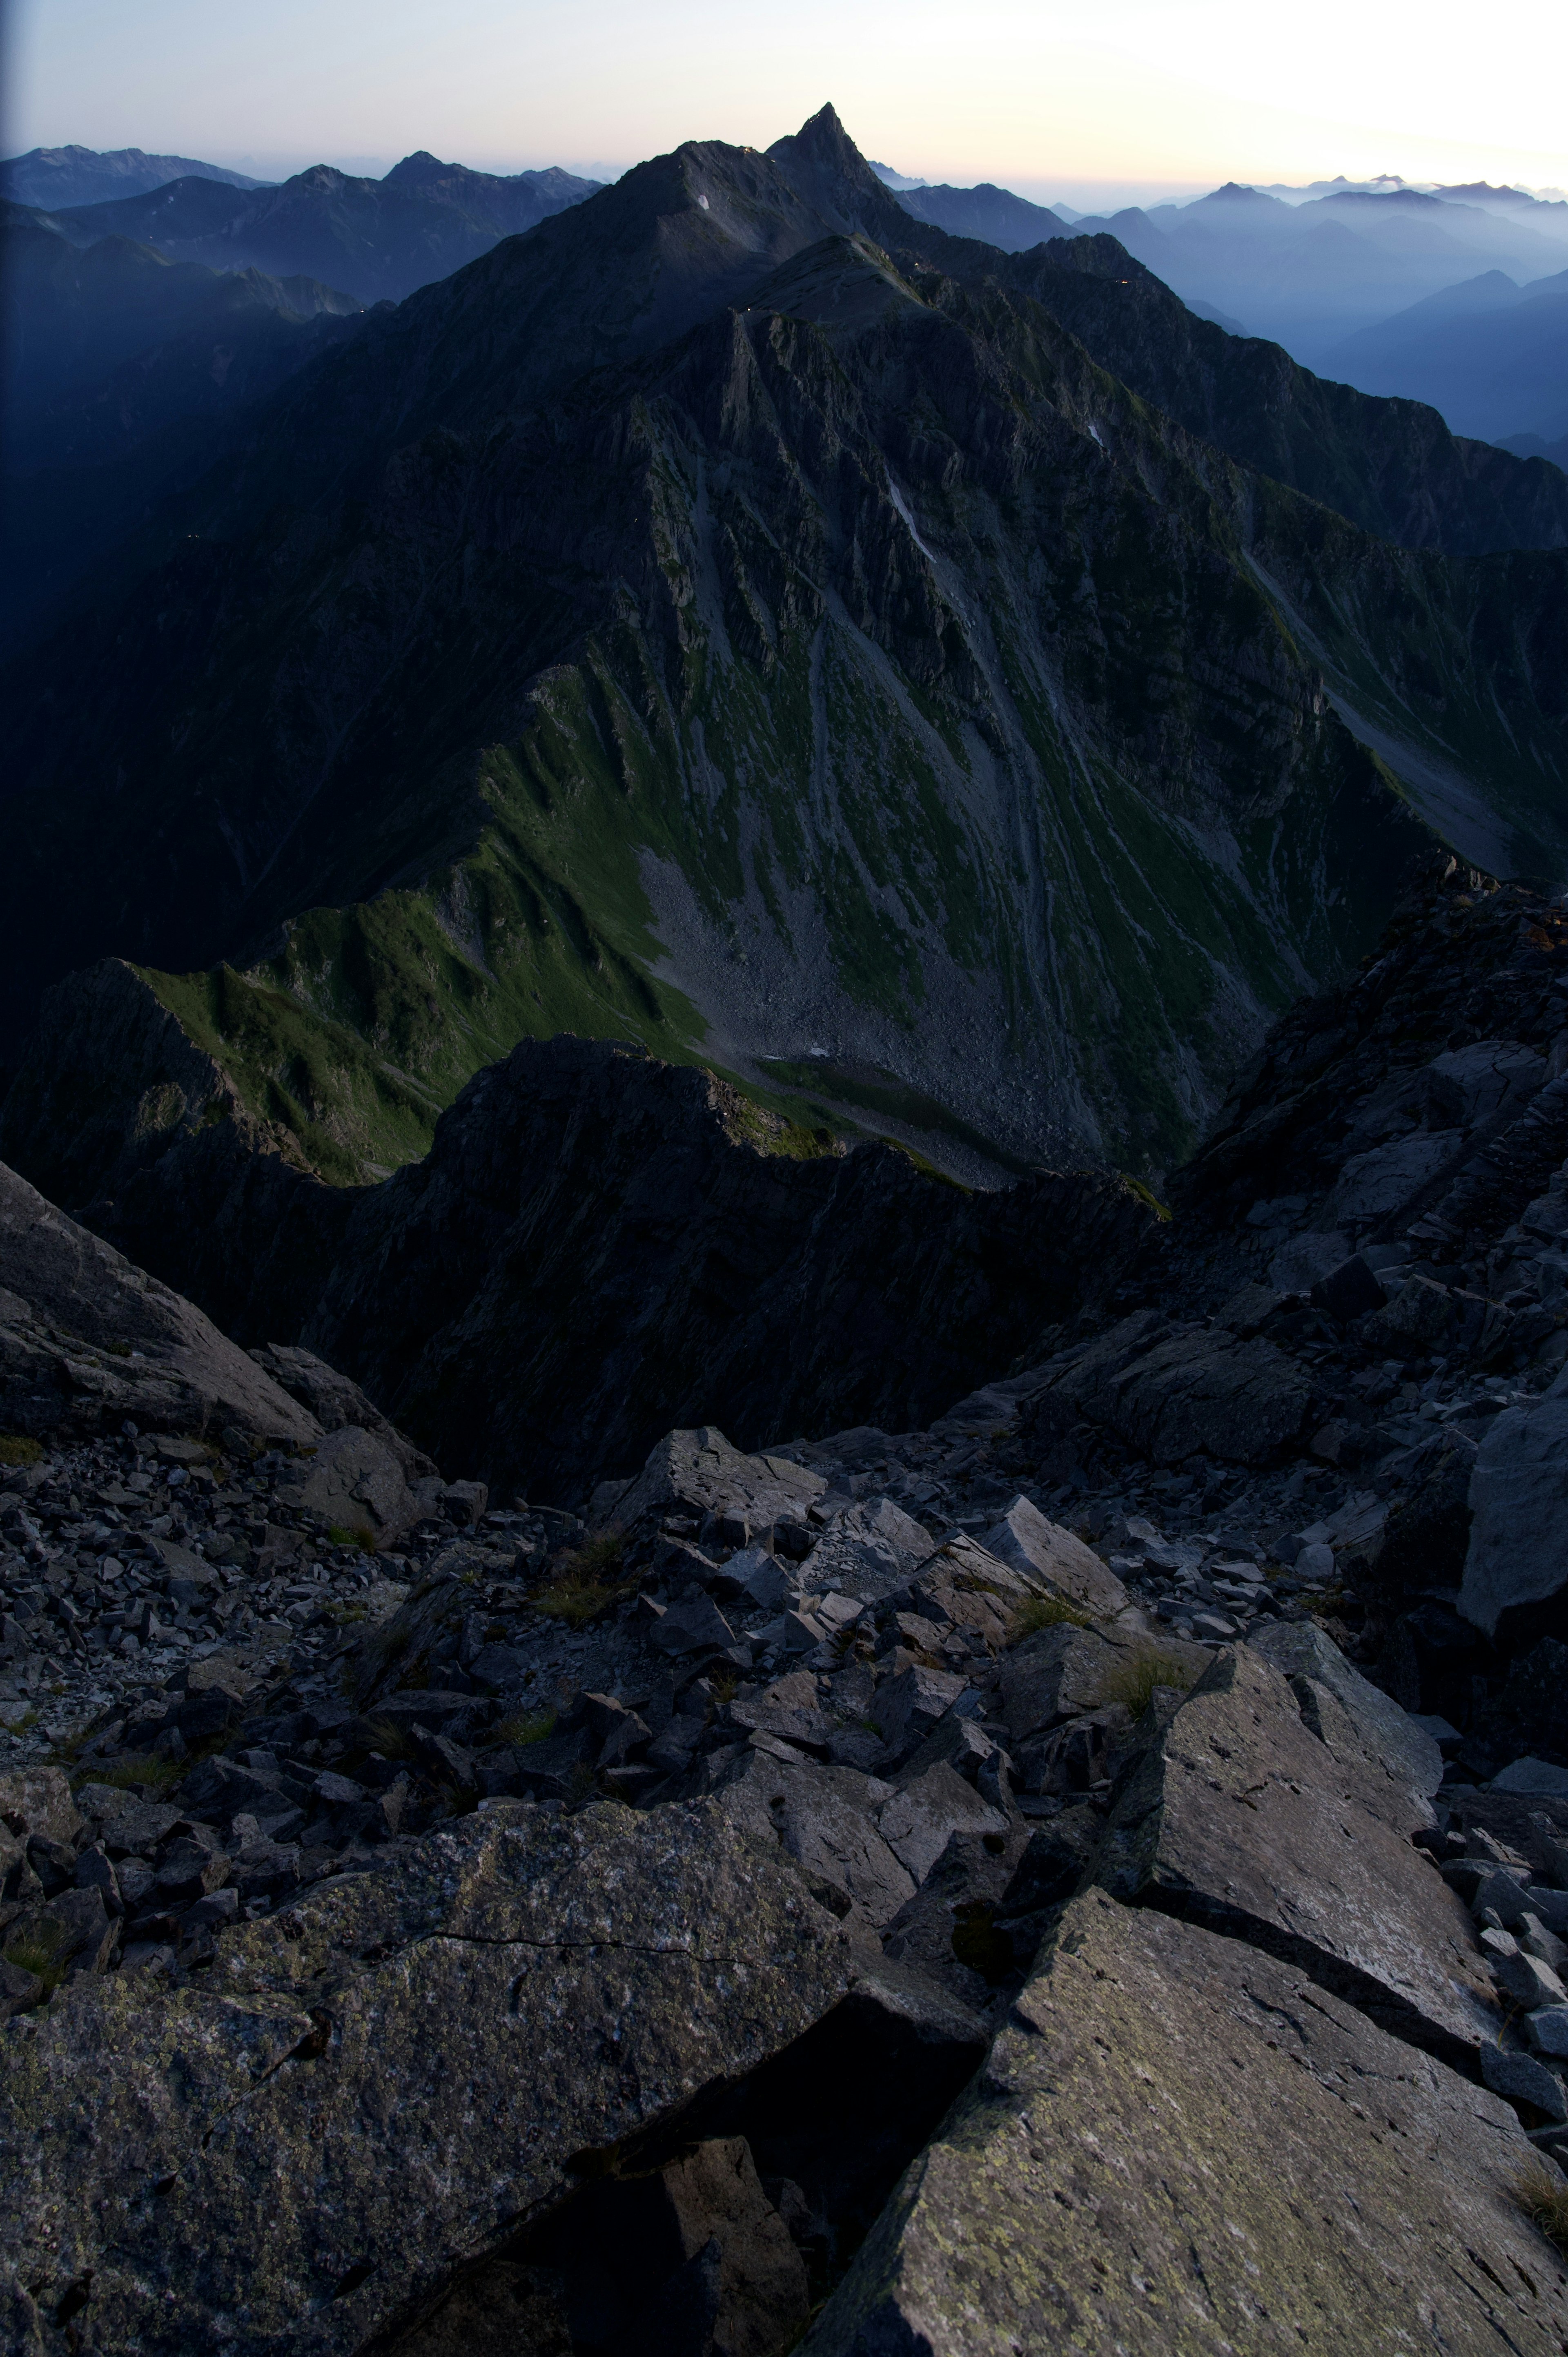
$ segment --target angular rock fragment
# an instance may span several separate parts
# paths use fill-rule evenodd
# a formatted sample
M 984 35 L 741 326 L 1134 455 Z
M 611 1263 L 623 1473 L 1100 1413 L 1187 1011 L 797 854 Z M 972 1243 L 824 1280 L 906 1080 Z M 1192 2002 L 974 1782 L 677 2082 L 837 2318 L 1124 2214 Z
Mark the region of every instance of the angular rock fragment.
M 831 1588 L 865 1603 L 875 1602 L 904 1584 L 935 1551 L 934 1543 L 923 1527 L 890 1500 L 884 1498 L 850 1507 L 833 1520 L 810 1556 L 809 1572 L 811 1588 L 821 1591 Z
M 980 2074 L 904 2180 L 803 2345 L 801 2357 L 1015 2357 L 1019 2351 L 1378 2350 L 1396 2329 L 1474 2357 L 1497 2347 L 1548 2357 L 1568 2334 L 1568 2278 L 1559 2256 L 1520 2212 L 1515 2183 L 1534 2155 L 1508 2104 L 1378 2028 L 1296 1970 L 1239 1943 L 1090 1891 L 1071 1902 Z
M 853 1904 L 866 1923 L 878 1928 L 886 1923 L 915 1890 L 915 1878 L 876 1826 L 875 1813 L 890 1796 L 889 1786 L 852 1768 L 783 1761 L 758 1750 L 718 1797 L 725 1815 L 765 1846 L 778 1842 L 800 1865 L 811 1890 L 842 1917 Z M 968 1802 L 976 1797 L 964 1786 Z
M 881 1809 L 878 1818 L 879 1831 L 918 1885 L 925 1880 L 954 1834 L 1000 1837 L 1009 1829 L 1006 1816 L 985 1800 L 947 1762 L 939 1762 L 907 1782 Z
M 680 1508 L 701 1516 L 732 1513 L 745 1517 L 753 1526 L 765 1526 L 781 1519 L 801 1520 L 811 1503 L 827 1491 L 823 1476 L 784 1458 L 748 1456 L 735 1448 L 715 1426 L 670 1432 L 651 1450 L 641 1473 L 618 1498 L 609 1519 L 612 1528 L 627 1530 L 650 1514 Z
M 1124 1686 L 1136 1696 L 1139 1674 L 1145 1664 L 1156 1670 L 1160 1684 L 1189 1684 L 1208 1671 L 1214 1657 L 1208 1648 L 1169 1636 L 1153 1640 L 1134 1631 L 1063 1625 L 1039 1631 L 1013 1648 L 1004 1660 L 999 1686 L 1001 1714 L 1015 1744 L 1076 1717 L 1124 1701 Z
M 1348 1774 L 1335 1752 L 1304 1726 L 1288 1684 L 1245 1645 L 1222 1653 L 1178 1709 L 1160 1740 L 1148 1745 L 1116 1799 L 1094 1876 L 1114 1894 L 1224 1931 L 1288 1960 L 1412 2042 L 1473 2070 L 1478 2044 L 1497 2035 L 1498 2018 L 1467 1912 L 1407 1837 L 1369 1809 L 1357 1792 L 1359 1763 Z
M 1114 1618 L 1130 1601 L 1125 1586 L 1110 1572 L 1095 1552 L 1069 1532 L 1048 1521 L 1028 1499 L 1019 1496 L 980 1542 L 990 1553 L 1051 1593 L 1060 1596 L 1097 1618 Z
M 964 1677 L 917 1663 L 879 1683 L 873 1699 L 871 1716 L 880 1735 L 891 1750 L 902 1757 L 925 1738 L 968 1689 Z

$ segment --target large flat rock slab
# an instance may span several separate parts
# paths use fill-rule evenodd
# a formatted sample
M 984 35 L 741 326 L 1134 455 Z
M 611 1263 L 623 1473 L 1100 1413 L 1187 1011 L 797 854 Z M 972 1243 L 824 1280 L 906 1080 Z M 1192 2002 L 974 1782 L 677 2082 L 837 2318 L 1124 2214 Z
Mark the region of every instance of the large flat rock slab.
M 1240 1943 L 1090 1891 L 1072 1902 L 977 2078 L 903 2182 L 801 2349 L 804 2357 L 1158 2357 L 1442 2351 L 1449 2357 L 1555 2357 L 1568 2335 L 1568 2271 L 1517 2206 L 1512 2183 L 1533 2155 L 1509 2108 L 1280 1963 Z
M 224 1941 L 208 1975 L 174 1989 L 135 1972 L 92 1979 L 0 2031 L 0 2346 L 20 2357 L 190 2357 L 191 2351 L 349 2352 L 428 2300 L 461 2263 L 488 2252 L 521 2220 L 574 2189 L 573 2158 L 640 2132 L 714 2082 L 752 2071 L 825 2016 L 851 1985 L 847 1943 L 787 1864 L 768 1859 L 709 1806 L 642 1815 L 604 1803 L 565 1819 L 512 1803 L 429 1835 L 392 1875 L 347 1876 Z
M 1480 2044 L 1498 2036 L 1498 2013 L 1468 1913 L 1402 1827 L 1367 1804 L 1365 1756 L 1347 1739 L 1333 1748 L 1305 1724 L 1287 1680 L 1245 1645 L 1222 1652 L 1140 1761 L 1115 1802 L 1094 1876 L 1111 1892 L 1241 1937 L 1303 1967 L 1391 2029 L 1464 2068 L 1474 2069 Z M 1333 1697 L 1321 1688 L 1324 1713 L 1333 1719 Z

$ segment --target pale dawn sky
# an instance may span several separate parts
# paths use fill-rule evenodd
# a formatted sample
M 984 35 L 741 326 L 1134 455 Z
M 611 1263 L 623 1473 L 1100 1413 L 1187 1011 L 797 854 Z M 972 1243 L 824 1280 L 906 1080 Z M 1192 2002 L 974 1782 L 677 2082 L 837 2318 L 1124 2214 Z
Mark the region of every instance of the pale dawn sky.
M 1398 172 L 1409 178 L 1568 183 L 1568 8 L 1562 0 L 1521 0 L 1500 18 L 1438 0 L 1320 0 L 1309 9 L 1259 8 L 1255 0 L 979 0 L 961 9 L 926 0 L 803 0 L 768 11 L 703 0 L 12 0 L 5 152 L 74 141 L 97 149 L 132 145 L 280 174 L 319 159 L 377 171 L 414 147 L 496 170 L 556 162 L 605 172 L 696 136 L 765 145 L 831 98 L 864 152 L 911 175 L 965 185 L 982 178 L 1067 200 L 1251 180 Z

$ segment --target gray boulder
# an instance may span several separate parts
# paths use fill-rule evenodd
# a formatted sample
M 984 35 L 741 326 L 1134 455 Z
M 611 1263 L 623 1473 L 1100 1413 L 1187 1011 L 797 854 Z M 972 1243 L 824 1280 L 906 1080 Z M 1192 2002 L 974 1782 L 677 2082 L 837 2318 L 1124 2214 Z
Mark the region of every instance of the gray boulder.
M 435 1476 L 439 1469 L 381 1414 L 358 1384 L 307 1350 L 277 1342 L 248 1351 L 250 1358 L 314 1416 L 325 1433 L 356 1426 L 371 1434 L 390 1449 L 409 1482 Z M 453 1487 L 458 1492 L 481 1486 L 461 1482 Z
M 608 1518 L 611 1526 L 626 1531 L 650 1514 L 678 1509 L 702 1515 L 742 1515 L 755 1526 L 765 1527 L 779 1520 L 802 1521 L 811 1502 L 824 1494 L 828 1486 L 822 1476 L 784 1458 L 747 1455 L 735 1448 L 716 1426 L 673 1430 L 656 1444 L 639 1476 L 616 1499 Z
M 1095 1878 L 1115 1895 L 1164 1908 L 1281 1955 L 1411 2041 L 1473 2071 L 1479 2044 L 1498 2034 L 1498 2011 L 1468 1913 L 1401 1827 L 1371 1811 L 1360 1794 L 1361 1763 L 1347 1770 L 1332 1749 L 1304 1725 L 1289 1684 L 1255 1652 L 1245 1646 L 1223 1652 L 1175 1714 L 1162 1738 L 1145 1748 L 1114 1802 Z
M 194 1308 L 61 1212 L 5 1165 L 0 1165 L 0 1426 L 38 1437 L 84 1437 L 133 1420 L 146 1431 L 216 1438 L 227 1426 L 267 1442 L 311 1446 L 322 1438 L 319 1422 Z
M 604 1803 L 564 1820 L 511 1803 L 431 1835 L 393 1875 L 340 1877 L 274 1918 L 226 1934 L 208 1978 L 172 1989 L 144 1973 L 82 1981 L 13 2027 L 0 2094 L 0 2340 L 22 2357 L 64 2349 L 62 2310 L 81 2357 L 186 2357 L 191 2350 L 349 2352 L 430 2305 L 462 2262 L 489 2254 L 516 2224 L 574 2190 L 585 2153 L 611 2150 L 723 2075 L 750 2072 L 824 2016 L 851 1985 L 845 1942 L 784 1861 L 763 1856 L 710 1805 L 643 1816 Z
M 1097 1890 L 1072 1900 L 980 2072 L 906 2177 L 802 2346 L 801 2357 L 1013 2357 L 1018 2352 L 1167 2352 L 1379 2350 L 1417 2341 L 1470 2357 L 1501 2347 L 1546 2357 L 1568 2336 L 1568 2282 L 1555 2253 L 1521 2212 L 1514 2186 L 1523 2171 L 1541 2168 L 1508 2104 L 1384 2032 L 1285 1963 L 1147 1909 L 1125 1910 Z
M 1558 1594 L 1568 1578 L 1568 1378 L 1565 1372 L 1537 1404 L 1506 1409 L 1493 1420 L 1478 1448 L 1470 1479 L 1471 1525 L 1459 1599 L 1460 1613 L 1489 1637 L 1495 1634 L 1501 1614 L 1513 1607 L 1539 1602 Z
M 324 1530 L 334 1528 L 369 1536 L 378 1547 L 396 1540 L 422 1517 L 423 1502 L 409 1487 L 399 1450 L 379 1433 L 349 1425 L 326 1435 L 296 1469 L 292 1469 L 278 1484 L 278 1498 L 298 1511 L 312 1515 Z
M 980 1542 L 989 1553 L 1025 1577 L 1038 1589 L 1058 1596 L 1097 1618 L 1111 1619 L 1126 1608 L 1131 1598 L 1122 1582 L 1112 1574 L 1095 1552 L 1073 1534 L 1050 1522 L 1029 1499 L 1019 1496 Z
M 888 1498 L 877 1498 L 848 1508 L 831 1522 L 809 1559 L 810 1587 L 818 1592 L 835 1591 L 866 1603 L 874 1603 L 905 1585 L 935 1551 L 935 1542 L 923 1527 Z
M 726 1817 L 763 1846 L 779 1846 L 801 1867 L 810 1887 L 842 1917 L 853 1907 L 861 1921 L 879 1930 L 913 1894 L 917 1880 L 876 1826 L 875 1813 L 890 1797 L 889 1786 L 852 1768 L 786 1762 L 758 1750 L 722 1792 L 718 1801 Z M 970 1803 L 976 1798 L 967 1786 L 963 1789 Z
M 881 1806 L 878 1827 L 893 1852 L 918 1885 L 924 1882 L 954 1834 L 1000 1836 L 1008 1831 L 1008 1819 L 986 1800 L 948 1762 L 940 1760 L 903 1783 L 901 1789 Z

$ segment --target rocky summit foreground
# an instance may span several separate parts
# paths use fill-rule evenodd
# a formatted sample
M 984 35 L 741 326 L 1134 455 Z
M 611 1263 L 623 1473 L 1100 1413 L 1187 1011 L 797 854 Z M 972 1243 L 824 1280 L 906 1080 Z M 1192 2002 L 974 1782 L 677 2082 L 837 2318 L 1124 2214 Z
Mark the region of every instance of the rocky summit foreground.
M 1402 2348 L 1556 2352 L 1568 2344 L 1568 1740 L 1563 1512 L 1568 930 L 1553 902 L 1455 869 L 1429 877 L 1355 985 L 1288 1017 L 1174 1199 L 994 1379 L 909 1430 L 776 1431 L 748 1449 L 710 1422 L 680 1426 L 557 1507 L 447 1477 L 360 1384 L 296 1340 L 237 1349 L 206 1317 L 9 1174 L 0 1179 L 0 2296 L 4 2346 L 38 2357 L 330 2351 L 380 2357 L 728 2357 Z M 889 1342 L 888 1398 L 919 1349 L 918 1318 Z

